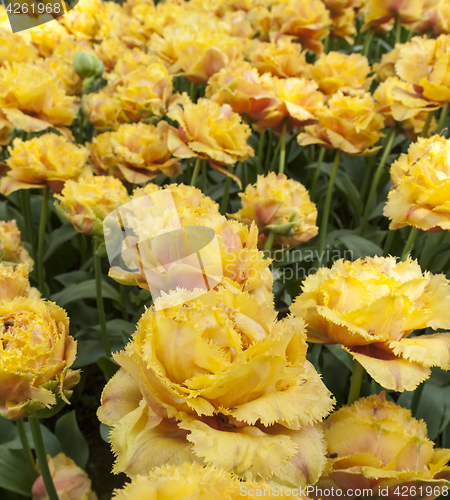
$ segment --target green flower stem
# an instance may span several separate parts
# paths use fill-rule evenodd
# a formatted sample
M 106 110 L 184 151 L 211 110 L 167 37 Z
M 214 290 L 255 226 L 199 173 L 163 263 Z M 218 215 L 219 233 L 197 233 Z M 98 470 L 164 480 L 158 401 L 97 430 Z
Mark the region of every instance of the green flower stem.
M 332 197 L 333 189 L 341 156 L 341 151 L 337 149 L 328 186 L 322 220 L 321 227 L 320 225 L 319 247 L 318 251 L 319 259 L 318 267 L 320 268 L 322 265 L 323 256 L 328 223 L 330 209 Z
M 397 19 L 396 25 L 396 29 L 395 44 L 396 44 L 400 43 L 401 39 L 401 28 L 402 28 L 401 24 L 401 20 L 399 19 Z
M 257 172 L 258 176 L 263 174 L 262 163 L 262 159 L 264 148 L 265 131 L 261 132 L 260 135 L 258 150 Z
M 38 239 L 37 258 L 37 268 L 38 282 L 39 290 L 44 297 L 45 295 L 45 279 L 44 256 L 44 242 L 46 231 L 45 232 L 46 227 L 48 212 L 49 190 L 50 192 L 48 185 L 44 189 L 44 193 L 42 205 L 40 222 Z
M 282 128 L 282 132 L 280 142 L 280 147 L 279 168 L 279 172 L 280 174 L 284 173 L 285 164 L 286 150 L 286 140 L 287 124 L 287 120 L 286 117 L 283 121 Z
M 383 248 L 383 256 L 387 257 L 390 253 L 394 238 L 395 238 L 395 230 L 389 230 L 388 234 L 385 240 L 385 242 Z
M 437 128 L 436 133 L 439 134 L 444 128 L 446 120 L 448 116 L 449 110 L 449 104 L 447 101 L 442 109 Z
M 328 54 L 330 45 L 330 34 L 327 34 L 329 35 L 325 38 L 324 45 L 324 53 L 327 54 Z
M 36 258 L 35 252 L 36 252 L 34 235 L 32 223 L 32 217 L 30 199 L 30 189 L 21 189 L 20 192 L 20 200 L 25 222 L 28 240 L 32 247 L 33 257 Z
M 101 258 L 98 251 L 100 245 L 100 241 L 94 238 L 94 250 L 93 254 L 96 285 L 96 295 L 98 314 L 100 322 L 102 340 L 104 345 L 105 352 L 107 357 L 111 357 L 111 351 L 110 344 L 107 331 L 106 322 L 102 292 L 102 281 Z
M 411 227 L 411 229 L 403 251 L 401 257 L 401 261 L 405 261 L 410 254 L 414 246 L 415 241 L 419 232 L 419 229 L 415 227 Z
M 320 176 L 321 166 L 324 158 L 325 152 L 325 148 L 320 148 L 320 150 L 315 171 L 311 190 L 311 199 L 315 200 L 317 187 L 318 180 Z
M 207 166 L 206 161 L 204 162 L 202 162 L 202 191 L 205 195 L 207 188 Z
M 363 200 L 365 200 L 367 196 L 367 191 L 369 187 L 369 184 L 373 177 L 373 171 L 376 160 L 376 156 L 371 156 L 367 162 L 365 173 L 361 187 L 360 192 L 360 199 L 361 201 L 359 206 L 359 210 L 362 214 L 364 208 L 363 204 Z
M 411 404 L 411 408 L 412 416 L 416 417 L 419 404 L 421 397 L 425 384 L 426 383 L 422 383 L 414 392 Z
M 360 231 L 360 235 L 363 236 L 365 231 L 371 208 L 372 203 L 375 196 L 378 185 L 388 156 L 392 148 L 393 143 L 396 135 L 394 129 L 389 129 L 383 152 L 380 162 L 374 176 L 369 193 L 365 207 L 362 224 Z
M 270 257 L 270 253 L 272 248 L 275 236 L 275 234 L 274 232 L 270 232 L 266 241 L 264 249 L 264 253 L 267 259 L 268 258 Z
M 126 301 L 126 287 L 124 284 L 120 284 L 119 286 L 121 298 L 122 306 L 123 304 L 122 312 L 122 316 L 124 320 L 124 321 L 128 321 L 128 315 Z
M 48 465 L 47 458 L 42 435 L 39 422 L 39 417 L 32 415 L 28 418 L 33 438 L 35 450 L 40 470 L 48 496 L 50 500 L 59 500 Z
M 202 160 L 199 158 L 197 158 L 194 168 L 193 174 L 191 179 L 190 186 L 196 186 L 197 181 L 200 169 Z
M 21 442 L 23 451 L 27 460 L 27 463 L 33 478 L 36 478 L 38 474 L 36 469 L 35 462 L 31 449 L 26 433 L 23 419 L 16 420 L 16 424 Z
M 196 86 L 194 82 L 190 81 L 189 86 L 189 96 L 192 102 L 196 103 Z
M 432 119 L 434 115 L 434 111 L 430 111 L 427 116 L 424 126 L 420 135 L 420 137 L 427 137 L 429 129 Z
M 220 210 L 221 215 L 225 215 L 228 203 L 230 184 L 231 186 L 231 178 L 232 177 L 228 176 L 227 177 L 225 185 L 224 192 L 222 200 Z M 230 172 L 232 167 L 228 167 L 228 171 Z
M 269 136 L 268 145 L 265 162 L 265 171 L 266 175 L 269 172 L 271 159 L 273 147 L 273 133 L 271 129 L 269 132 Z
M 360 363 L 355 359 L 354 360 L 353 365 L 353 369 L 351 379 L 351 383 L 348 400 L 348 405 L 352 404 L 359 398 L 362 380 L 363 375 L 364 373 L 364 369 Z
M 367 57 L 369 57 L 368 56 L 370 49 L 372 40 L 374 35 L 374 31 L 373 28 L 371 28 L 366 36 L 363 47 L 362 54 L 363 55 Z

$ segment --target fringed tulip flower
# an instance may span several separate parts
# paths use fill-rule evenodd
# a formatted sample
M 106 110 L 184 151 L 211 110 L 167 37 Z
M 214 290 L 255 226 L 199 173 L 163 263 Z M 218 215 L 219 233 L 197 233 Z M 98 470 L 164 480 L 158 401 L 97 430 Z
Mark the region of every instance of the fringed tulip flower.
M 134 124 L 123 124 L 114 132 L 107 132 L 94 138 L 91 148 L 91 154 L 96 172 L 100 174 L 108 174 L 132 184 L 144 184 L 162 172 L 169 177 L 178 176 L 181 172 L 181 168 L 177 158 L 172 157 L 169 147 L 167 131 L 168 126 L 167 122 L 159 122 L 157 126 L 145 124 L 141 122 Z
M 371 95 L 367 93 L 362 96 L 344 96 L 340 91 L 329 99 L 328 106 L 317 109 L 318 124 L 306 126 L 304 133 L 299 134 L 297 139 L 299 144 L 303 146 L 317 144 L 328 149 L 338 149 L 350 156 L 357 156 L 371 154 L 380 148 L 371 148 L 380 138 L 384 120 L 382 115 L 376 110 L 376 104 Z
M 410 26 L 421 18 L 422 14 L 422 8 L 423 0 L 366 0 L 363 7 L 364 17 L 364 24 L 362 28 L 364 30 L 372 27 L 378 31 L 386 31 L 386 25 L 392 26 L 395 21 L 401 22 L 404 26 Z
M 323 41 L 329 33 L 330 19 L 329 11 L 326 8 L 322 0 L 290 0 L 286 2 L 278 2 L 273 5 L 270 14 L 270 34 L 276 38 L 285 35 L 296 37 L 303 46 L 317 53 L 323 52 Z
M 247 141 L 251 134 L 251 129 L 247 124 L 243 123 L 241 118 L 228 104 L 220 105 L 208 99 L 202 98 L 195 104 L 190 101 L 186 94 L 169 108 L 168 117 L 178 123 L 178 129 L 170 127 L 168 131 L 168 147 L 176 158 L 190 158 L 194 157 L 206 160 L 219 171 L 228 172 L 220 166 L 227 165 L 233 165 L 239 161 L 244 161 L 250 156 L 254 156 L 254 151 Z
M 450 370 L 450 333 L 438 333 L 407 338 L 415 331 L 429 327 L 436 329 L 450 329 L 450 311 L 447 306 L 450 295 L 449 281 L 442 275 L 433 275 L 428 272 L 423 273 L 417 262 L 410 259 L 400 263 L 393 257 L 368 257 L 354 262 L 339 260 L 330 269 L 322 268 L 314 275 L 307 276 L 302 288 L 303 292 L 297 298 L 291 308 L 295 316 L 304 319 L 307 324 L 308 341 L 326 344 L 339 344 L 360 363 L 374 380 L 387 389 L 399 391 L 411 391 L 430 376 L 430 367 L 438 366 L 445 370 Z
M 87 148 L 75 144 L 64 137 L 53 133 L 48 133 L 25 142 L 16 137 L 13 142 L 13 148 L 9 147 L 10 157 L 6 160 L 9 169 L 5 177 L 1 179 L 0 189 L 3 194 L 7 195 L 17 190 L 22 189 L 40 188 L 48 186 L 56 192 L 61 190 L 65 181 L 72 179 L 77 180 L 89 174 L 91 170 L 87 163 L 89 152 Z
M 54 457 L 47 456 L 48 464 L 54 485 L 59 498 L 66 500 L 97 500 L 97 495 L 91 489 L 91 482 L 86 472 L 75 464 L 73 460 L 69 458 L 63 453 L 60 453 Z M 39 476 L 35 481 L 31 489 L 32 500 L 49 500 L 49 496 L 45 487 L 43 477 Z
M 179 185 L 169 185 L 166 191 L 152 183 L 141 189 L 135 189 L 131 202 L 118 210 L 127 235 L 117 250 L 119 259 L 111 262 L 110 276 L 118 282 L 128 285 L 137 285 L 150 291 L 156 297 L 180 286 L 195 295 L 195 289 L 208 290 L 223 282 L 234 288 L 243 288 L 263 301 L 271 301 L 272 277 L 269 267 L 270 262 L 257 247 L 258 231 L 256 226 L 249 227 L 234 221 L 229 221 L 218 212 L 218 206 L 196 188 Z M 114 242 L 112 238 L 106 241 L 107 245 Z M 201 264 L 197 254 L 200 250 Z
M 100 420 L 111 427 L 111 444 L 117 458 L 114 472 L 124 471 L 129 475 L 146 474 L 155 467 L 193 462 L 216 467 L 237 475 L 246 480 L 265 479 L 292 487 L 316 482 L 324 464 L 322 433 L 315 424 L 328 414 L 332 405 L 331 396 L 312 366 L 305 358 L 307 347 L 302 322 L 289 317 L 276 323 L 276 312 L 247 293 L 220 287 L 178 306 L 171 306 L 177 295 L 184 294 L 183 290 L 174 291 L 161 298 L 167 308 L 157 311 L 148 309 L 141 318 L 136 334 L 125 350 L 114 356 L 121 368 L 105 387 L 98 413 Z
M 276 92 L 274 81 L 270 74 L 263 75 L 259 75 L 258 70 L 246 62 L 242 61 L 230 65 L 220 71 L 211 77 L 206 88 L 205 95 L 213 101 L 221 105 L 225 104 L 229 104 L 235 113 L 242 115 L 251 122 L 257 122 L 264 119 L 273 107 L 277 105 Z
M 413 84 L 417 94 L 430 101 L 441 103 L 450 102 L 450 79 L 447 74 L 450 66 L 450 35 L 441 35 L 437 40 L 418 37 L 414 37 L 409 43 L 403 45 L 398 54 L 398 60 L 395 65 L 395 69 L 398 76 L 407 82 Z
M 0 262 L 0 301 L 11 300 L 17 297 L 24 297 L 39 298 L 40 294 L 38 290 L 30 286 L 28 275 L 29 269 L 26 264 L 8 265 Z
M 23 418 L 38 410 L 54 405 L 59 397 L 66 401 L 71 393 L 70 389 L 79 381 L 79 373 L 69 369 L 76 357 L 76 342 L 69 334 L 69 322 L 66 312 L 54 303 L 35 298 L 18 297 L 13 300 L 0 301 L 0 416 L 13 420 Z
M 292 490 L 264 482 L 247 481 L 243 482 L 236 477 L 229 473 L 211 466 L 202 466 L 197 463 L 185 463 L 179 466 L 170 466 L 158 467 L 149 474 L 135 478 L 122 489 L 114 491 L 114 500 L 128 500 L 132 498 L 136 500 L 163 500 L 167 498 L 165 492 L 170 491 L 171 497 L 180 500 L 202 500 L 206 498 L 210 500 L 239 500 L 242 496 L 258 494 L 267 498 L 282 497 L 290 497 L 296 499 L 308 500 L 306 496 L 301 496 L 298 488 Z
M 106 88 L 99 92 L 83 96 L 83 111 L 96 130 L 100 131 L 115 130 L 122 124 L 131 122 L 133 120 L 127 114 L 123 108 L 123 104 L 113 90 Z
M 350 45 L 354 42 L 353 37 L 356 33 L 355 19 L 357 10 L 361 7 L 361 0 L 323 0 L 325 5 L 330 13 L 330 18 L 331 22 L 330 27 L 330 35 L 334 38 L 341 38 L 346 40 Z
M 22 244 L 20 231 L 15 220 L 8 221 L 0 221 L 0 254 L 1 258 L 0 260 L 15 264 L 26 264 L 31 272 L 32 272 L 34 263 L 27 251 Z
M 66 182 L 62 191 L 61 195 L 54 195 L 59 202 L 55 202 L 56 211 L 62 220 L 66 221 L 72 224 L 77 231 L 92 235 L 103 240 L 103 221 L 110 212 L 116 209 L 121 205 L 129 201 L 128 193 L 120 180 L 110 176 L 94 176 L 90 175 L 79 181 L 74 181 L 70 180 Z
M 365 496 L 378 496 L 382 491 L 382 497 L 392 499 L 397 497 L 399 492 L 407 500 L 420 499 L 433 500 L 441 495 L 447 496 L 449 491 L 450 467 L 446 466 L 450 458 L 450 449 L 435 448 L 433 443 L 427 436 L 427 430 L 425 422 L 412 417 L 411 411 L 387 400 L 384 392 L 358 400 L 351 406 L 344 406 L 329 417 L 323 424 L 329 455 L 326 471 L 315 486 L 317 491 L 341 490 L 345 494 L 328 497 L 349 500 L 360 498 L 348 493 L 351 485 L 351 493 L 358 489 L 366 491 Z
M 339 91 L 346 95 L 360 95 L 369 90 L 373 78 L 368 77 L 371 70 L 370 65 L 366 57 L 360 54 L 353 53 L 349 55 L 342 53 L 333 51 L 326 54 L 322 54 L 313 65 L 309 65 L 305 71 L 304 76 L 316 81 L 321 91 L 327 95 L 332 95 Z
M 245 46 L 240 39 L 238 44 L 236 39 L 226 34 L 197 26 L 174 24 L 164 28 L 163 35 L 153 34 L 150 41 L 149 49 L 170 64 L 170 72 L 175 75 L 183 75 L 191 81 L 197 84 L 205 84 L 210 77 L 234 61 L 243 59 L 243 53 Z
M 249 54 L 249 58 L 251 65 L 255 67 L 260 74 L 269 73 L 273 76 L 284 78 L 297 77 L 301 76 L 307 64 L 305 51 L 302 51 L 301 45 L 286 37 L 272 43 L 260 42 Z
M 405 136 L 411 140 L 416 140 L 418 135 L 422 133 L 428 114 L 436 109 L 438 105 L 431 102 L 420 97 L 415 93 L 413 85 L 403 81 L 396 77 L 389 77 L 378 86 L 373 95 L 378 104 L 378 111 L 384 115 L 386 127 L 395 127 L 397 122 L 398 127 Z M 428 132 L 429 135 L 436 127 L 436 121 L 433 116 Z
M 54 76 L 42 68 L 30 63 L 12 63 L 0 68 L 0 109 L 11 123 L 18 128 L 28 132 L 42 131 L 50 127 L 71 125 L 78 111 L 78 105 L 75 98 L 67 95 L 62 85 L 55 81 Z
M 229 216 L 249 226 L 253 221 L 257 224 L 259 231 L 259 244 L 262 249 L 270 232 L 275 233 L 274 245 L 290 248 L 306 241 L 317 235 L 318 229 L 316 225 L 317 211 L 315 204 L 310 201 L 309 194 L 303 185 L 295 180 L 289 179 L 283 174 L 276 175 L 273 171 L 266 176 L 258 176 L 256 184 L 247 186 L 245 193 L 240 193 L 242 208 L 235 214 Z
M 391 166 L 391 189 L 383 214 L 391 219 L 390 229 L 396 229 L 409 225 L 425 231 L 433 232 L 450 229 L 450 170 L 448 160 L 450 153 L 450 141 L 440 136 L 436 135 L 430 138 L 419 138 L 417 142 L 410 145 L 407 153 L 400 156 Z

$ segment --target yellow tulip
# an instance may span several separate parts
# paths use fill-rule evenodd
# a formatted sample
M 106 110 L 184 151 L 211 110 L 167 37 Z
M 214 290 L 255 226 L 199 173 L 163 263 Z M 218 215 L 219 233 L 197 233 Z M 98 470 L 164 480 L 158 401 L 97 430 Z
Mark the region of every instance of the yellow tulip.
M 12 300 L 17 297 L 24 297 L 39 298 L 40 294 L 38 290 L 33 287 L 30 287 L 30 283 L 28 277 L 29 267 L 25 264 L 19 264 L 14 266 L 9 264 L 0 263 L 0 301 L 7 300 Z
M 27 251 L 24 247 L 21 240 L 21 234 L 14 219 L 9 221 L 0 221 L 0 250 L 1 260 L 16 264 L 26 264 L 31 272 L 32 272 L 34 263 Z
M 377 111 L 375 102 L 369 92 L 361 96 L 345 96 L 339 91 L 329 99 L 328 106 L 317 109 L 318 124 L 306 126 L 305 131 L 297 137 L 298 143 L 303 146 L 317 144 L 328 149 L 338 149 L 350 156 L 357 156 L 371 154 L 380 148 L 371 148 L 380 138 L 384 120 L 382 115 Z
M 73 460 L 69 458 L 63 453 L 60 453 L 54 457 L 47 456 L 48 464 L 54 485 L 59 498 L 63 498 L 69 500 L 97 500 L 97 495 L 91 489 L 91 482 L 86 472 L 75 464 Z M 31 489 L 32 500 L 48 500 L 49 498 L 42 476 L 39 476 L 35 481 Z
M 72 223 L 76 230 L 103 239 L 103 221 L 108 214 L 129 200 L 128 193 L 120 180 L 110 176 L 94 176 L 90 175 L 78 181 L 69 180 L 65 184 L 61 194 L 54 197 L 60 202 L 55 202 L 55 207 L 58 214 L 62 219 Z
M 436 135 L 430 138 L 419 138 L 417 142 L 410 145 L 407 153 L 400 156 L 391 166 L 391 190 L 388 197 L 388 201 L 384 209 L 384 214 L 391 219 L 390 229 L 396 229 L 409 225 L 425 231 L 438 231 L 450 229 L 450 218 L 449 214 L 450 200 L 450 173 L 448 163 L 448 159 L 450 152 L 450 141 L 440 136 Z
M 339 91 L 346 95 L 360 95 L 369 90 L 372 80 L 368 75 L 371 70 L 370 65 L 366 57 L 362 55 L 354 53 L 349 55 L 342 53 L 333 51 L 326 54 L 322 54 L 313 65 L 309 65 L 305 71 L 304 76 L 316 81 L 321 91 L 328 95 L 332 95 Z
M 317 211 L 315 204 L 310 201 L 308 192 L 302 184 L 297 181 L 288 178 L 283 174 L 276 175 L 273 171 L 266 176 L 259 176 L 255 185 L 248 185 L 244 193 L 240 193 L 242 208 L 235 214 L 228 216 L 248 225 L 255 221 L 260 233 L 259 244 L 263 249 L 270 231 L 275 233 L 274 245 L 289 248 L 309 240 L 319 232 L 316 225 Z
M 162 172 L 171 178 L 180 174 L 181 168 L 177 158 L 172 157 L 169 147 L 170 145 L 167 133 L 168 123 L 160 121 L 157 126 L 146 124 L 142 122 L 134 124 L 123 124 L 114 132 L 107 132 L 94 138 L 91 147 L 91 154 L 96 172 L 100 174 L 106 173 L 132 184 L 145 184 Z
M 386 24 L 392 25 L 393 21 L 397 20 L 407 27 L 421 18 L 423 10 L 422 9 L 423 0 L 366 0 L 363 7 L 364 17 L 364 24 L 361 30 L 365 30 L 372 27 L 379 31 L 386 30 Z
M 122 489 L 114 491 L 114 500 L 128 500 L 132 498 L 136 500 L 163 500 L 167 498 L 166 493 L 170 492 L 170 500 L 202 500 L 207 498 L 211 500 L 239 500 L 244 496 L 262 496 L 270 498 L 277 497 L 288 497 L 307 500 L 307 497 L 300 496 L 299 489 L 294 490 L 263 482 L 247 481 L 243 482 L 231 474 L 211 466 L 202 466 L 196 463 L 184 463 L 179 466 L 169 466 L 159 467 L 146 476 L 138 476 Z
M 19 189 L 28 189 L 49 186 L 58 193 L 62 188 L 65 182 L 70 179 L 79 179 L 89 174 L 91 170 L 87 163 L 89 152 L 87 148 L 75 144 L 64 137 L 53 133 L 48 133 L 25 142 L 16 137 L 13 142 L 13 148 L 9 147 L 10 156 L 6 162 L 10 170 L 1 180 L 1 192 L 7 195 Z
M 330 268 L 321 268 L 317 273 L 306 278 L 301 293 L 290 308 L 293 313 L 307 322 L 308 341 L 326 344 L 340 344 L 364 367 L 371 377 L 383 387 L 401 392 L 405 390 L 411 391 L 430 376 L 430 366 L 438 366 L 445 370 L 450 370 L 450 333 L 438 333 L 408 338 L 411 333 L 424 328 L 450 329 L 450 311 L 446 305 L 450 297 L 449 281 L 442 275 L 433 275 L 428 272 L 423 273 L 417 262 L 410 259 L 400 263 L 393 257 L 368 257 L 354 262 L 339 260 Z
M 117 457 L 114 472 L 125 471 L 128 475 L 145 474 L 156 466 L 181 464 L 186 461 L 212 465 L 248 480 L 267 479 L 292 487 L 315 482 L 321 474 L 323 447 L 320 430 L 315 426 L 330 410 L 332 403 L 330 395 L 312 366 L 306 359 L 306 345 L 303 322 L 290 317 L 275 323 L 276 312 L 246 292 L 219 287 L 195 299 L 176 306 L 170 305 L 186 293 L 182 290 L 174 291 L 161 298 L 167 307 L 157 311 L 149 308 L 141 318 L 133 341 L 114 358 L 122 367 L 105 388 L 98 414 L 100 420 L 111 427 L 111 443 Z
M 17 298 L 0 302 L 0 377 L 0 416 L 13 420 L 19 419 L 45 407 L 49 407 L 56 403 L 56 394 L 67 402 L 67 397 L 71 394 L 70 390 L 79 380 L 79 373 L 69 369 L 76 357 L 76 342 L 69 334 L 69 322 L 66 312 L 55 304 L 36 298 L 17 297 Z
M 326 471 L 315 486 L 317 491 L 332 488 L 343 491 L 345 495 L 349 488 L 365 490 L 365 496 L 379 497 L 381 491 L 381 497 L 394 498 L 401 492 L 402 497 L 412 500 L 418 498 L 434 499 L 449 490 L 450 467 L 446 465 L 450 458 L 450 449 L 434 448 L 434 443 L 427 438 L 427 429 L 424 421 L 419 421 L 412 417 L 411 411 L 386 400 L 384 391 L 380 394 L 361 399 L 350 406 L 345 406 L 331 415 L 323 424 L 329 455 Z M 356 498 L 354 495 L 345 498 Z

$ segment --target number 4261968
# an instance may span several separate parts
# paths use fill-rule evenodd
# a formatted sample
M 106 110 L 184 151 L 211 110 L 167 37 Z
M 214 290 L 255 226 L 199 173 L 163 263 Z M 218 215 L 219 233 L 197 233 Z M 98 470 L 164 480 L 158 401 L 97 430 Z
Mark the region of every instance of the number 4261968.
M 64 14 L 61 11 L 61 3 L 49 3 L 45 4 L 41 3 L 35 4 L 34 2 L 30 2 L 30 6 L 26 3 L 9 3 L 6 9 L 8 13 L 15 14 L 32 14 L 37 13 L 41 14 L 45 13 L 50 14 Z
M 448 496 L 449 490 L 449 486 L 434 486 L 434 487 L 430 485 L 417 487 L 413 486 L 404 485 L 402 486 L 397 486 L 394 491 L 394 495 L 399 496 L 399 497 L 404 496 L 410 498 L 416 497 L 421 498 L 424 496 Z

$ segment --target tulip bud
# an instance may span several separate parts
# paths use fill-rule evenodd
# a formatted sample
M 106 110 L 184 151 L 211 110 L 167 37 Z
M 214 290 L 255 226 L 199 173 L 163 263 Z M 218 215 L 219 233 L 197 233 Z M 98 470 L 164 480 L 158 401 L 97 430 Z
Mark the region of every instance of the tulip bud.
M 87 52 L 83 51 L 75 54 L 73 61 L 74 70 L 77 74 L 83 78 L 96 77 L 100 77 L 103 73 L 104 67 L 102 61 L 97 58 L 94 54 Z

